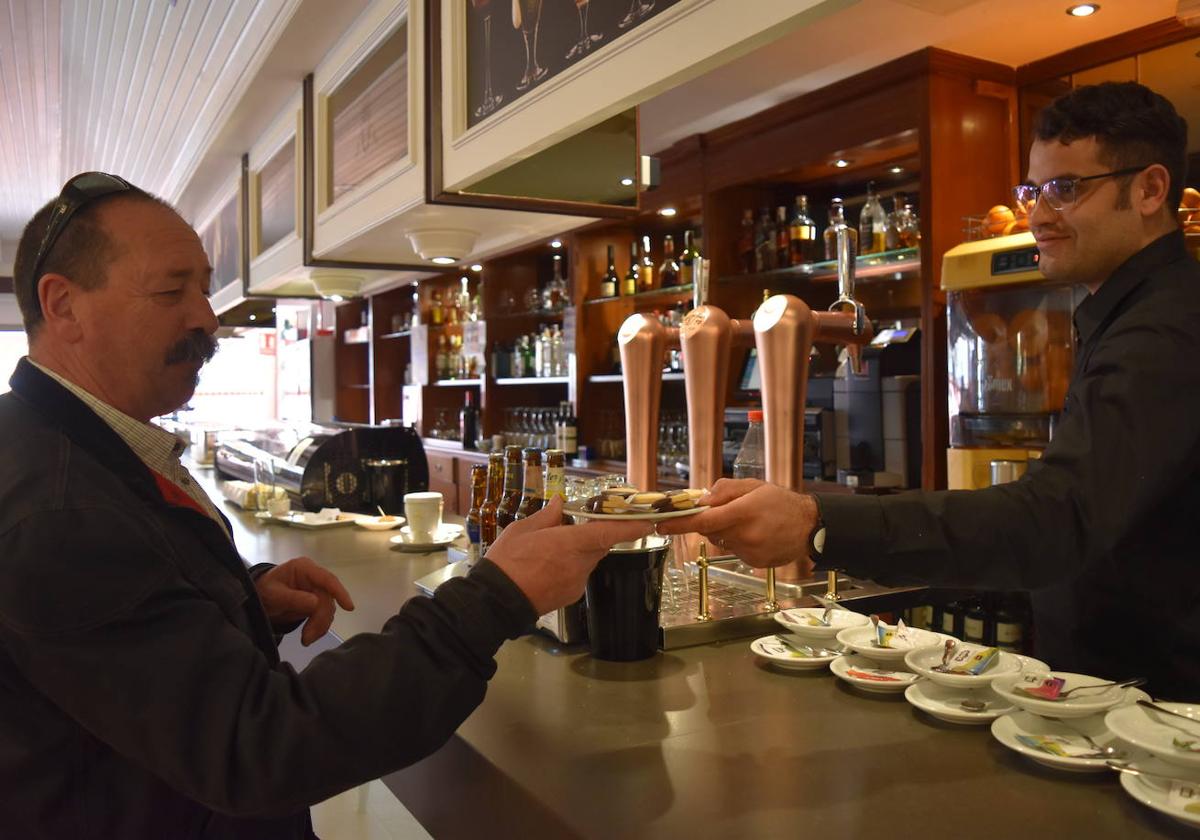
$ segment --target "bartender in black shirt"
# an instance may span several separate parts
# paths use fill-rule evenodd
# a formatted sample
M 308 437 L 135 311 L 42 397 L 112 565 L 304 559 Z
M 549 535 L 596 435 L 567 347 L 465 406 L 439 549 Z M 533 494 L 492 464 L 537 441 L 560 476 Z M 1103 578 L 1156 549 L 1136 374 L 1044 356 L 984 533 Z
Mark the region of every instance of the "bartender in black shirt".
M 1073 315 L 1078 342 L 1074 374 L 1052 442 L 1020 481 L 979 490 L 904 493 L 885 497 L 798 494 L 753 480 L 718 481 L 706 501 L 715 509 L 658 526 L 661 533 L 697 530 L 755 566 L 781 565 L 808 553 L 819 569 L 838 569 L 884 583 L 1030 591 L 1033 604 L 1037 655 L 1058 669 L 1116 678 L 1146 676 L 1154 696 L 1200 700 L 1200 384 L 1200 264 L 1187 253 L 1177 218 L 1186 166 L 1186 123 L 1165 98 L 1135 83 L 1107 83 L 1075 89 L 1048 106 L 1037 119 L 1027 181 L 1014 191 L 1029 212 L 1043 273 L 1050 279 L 1084 285 L 1091 292 Z

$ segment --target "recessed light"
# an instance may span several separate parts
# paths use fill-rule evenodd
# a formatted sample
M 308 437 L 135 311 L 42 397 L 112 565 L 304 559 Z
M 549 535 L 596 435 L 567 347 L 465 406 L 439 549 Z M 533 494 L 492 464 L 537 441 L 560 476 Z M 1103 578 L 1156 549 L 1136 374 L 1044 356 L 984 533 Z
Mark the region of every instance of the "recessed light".
M 559 249 L 562 247 L 562 243 L 560 239 L 555 239 L 550 242 L 550 247 L 554 249 Z
M 436 256 L 431 258 L 431 262 L 440 265 L 449 265 L 455 263 L 455 259 L 448 256 Z
M 833 162 L 833 166 L 840 168 L 844 168 L 848 167 L 851 163 L 851 161 L 846 159 L 838 159 Z
M 481 272 L 484 267 L 480 264 L 477 263 L 470 266 L 471 271 L 476 272 Z
M 1071 16 L 1078 17 L 1085 17 L 1090 16 L 1099 11 L 1101 5 L 1094 3 L 1080 3 L 1072 6 L 1066 9 L 1066 13 Z
M 675 208 L 669 207 L 665 207 L 658 211 L 659 215 L 666 217 L 671 217 L 675 216 L 677 212 Z
M 633 186 L 634 182 L 633 178 L 625 177 L 620 180 L 621 185 L 626 187 Z
M 257 315 L 255 314 L 250 314 L 249 317 L 249 321 L 253 321 L 257 320 Z
M 338 294 L 328 295 L 328 300 L 336 303 L 344 301 L 344 297 Z
M 905 170 L 900 166 L 892 166 L 889 171 L 893 174 L 901 174 Z

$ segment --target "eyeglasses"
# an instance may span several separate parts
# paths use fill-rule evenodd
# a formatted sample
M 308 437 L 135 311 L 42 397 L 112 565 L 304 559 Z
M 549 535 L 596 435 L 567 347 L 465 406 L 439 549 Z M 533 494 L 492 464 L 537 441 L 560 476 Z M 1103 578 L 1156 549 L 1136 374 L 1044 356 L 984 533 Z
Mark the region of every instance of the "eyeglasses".
M 31 270 L 25 280 L 31 292 L 30 299 L 38 304 L 37 283 L 40 278 L 43 263 L 73 216 L 90 202 L 107 195 L 120 192 L 142 192 L 138 188 L 116 176 L 100 172 L 85 172 L 71 178 L 63 187 L 51 213 L 50 221 L 36 254 Z
M 1019 185 L 1013 188 L 1014 199 L 1019 207 L 1025 210 L 1027 214 L 1032 214 L 1039 196 L 1043 197 L 1048 205 L 1057 212 L 1074 205 L 1078 197 L 1078 185 L 1090 180 L 1128 175 L 1142 171 L 1148 165 L 1141 165 L 1100 174 L 1081 177 L 1064 177 L 1052 179 L 1039 186 L 1027 184 Z

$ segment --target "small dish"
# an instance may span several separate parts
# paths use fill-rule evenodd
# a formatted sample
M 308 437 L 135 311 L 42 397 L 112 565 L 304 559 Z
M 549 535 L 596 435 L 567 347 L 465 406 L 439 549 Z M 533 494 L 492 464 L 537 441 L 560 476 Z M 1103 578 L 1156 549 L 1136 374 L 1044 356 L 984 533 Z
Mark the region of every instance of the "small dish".
M 992 723 L 991 733 L 998 742 L 1039 764 L 1058 770 L 1080 773 L 1104 772 L 1108 770 L 1106 757 L 1094 755 L 1095 750 L 1080 733 L 1086 734 L 1102 747 L 1113 747 L 1124 749 L 1128 754 L 1122 758 L 1139 764 L 1149 754 L 1130 750 L 1106 725 L 1102 715 L 1074 719 L 1068 724 L 1019 710 L 998 718 Z M 1075 755 L 1060 755 L 1038 745 L 1037 739 L 1051 737 L 1067 752 L 1079 753 Z
M 389 515 L 386 519 L 382 516 L 362 516 L 356 522 L 357 525 L 367 530 L 376 531 L 384 531 L 393 529 L 405 523 L 405 518 L 401 516 L 393 516 Z
M 902 649 L 876 647 L 871 643 L 875 636 L 874 626 L 867 625 L 847 628 L 838 632 L 835 637 L 841 645 L 850 648 L 860 655 L 881 665 L 895 669 L 903 669 L 905 656 L 913 650 L 942 645 L 947 637 L 942 634 L 916 628 L 907 628 L 916 646 Z
M 828 665 L 833 674 L 855 688 L 864 692 L 876 694 L 895 694 L 905 691 L 907 687 L 920 680 L 920 676 L 909 672 L 895 671 L 877 668 L 876 663 L 857 654 L 848 654 L 836 658 Z
M 399 534 L 390 538 L 389 543 L 400 551 L 431 551 L 447 547 L 464 533 L 463 526 L 444 522 L 436 535 L 431 540 L 414 541 L 412 532 L 410 527 L 406 525 L 400 528 Z
M 1200 740 L 1200 706 L 1193 704 L 1159 701 L 1155 704 L 1173 712 L 1195 718 L 1197 722 L 1194 726 L 1183 720 L 1134 704 L 1126 704 L 1108 712 L 1105 718 L 1106 725 L 1120 738 L 1153 754 L 1170 765 L 1200 772 L 1200 752 L 1184 751 L 1173 744 L 1175 738 L 1188 739 L 1187 732 L 1195 732 L 1196 740 Z
M 952 688 L 922 680 L 909 685 L 905 690 L 905 697 L 910 704 L 937 719 L 954 724 L 980 725 L 989 723 L 1002 715 L 1014 711 L 1014 707 L 1005 701 L 999 699 L 984 688 Z M 964 700 L 973 701 L 985 704 L 985 708 L 978 711 L 967 710 L 962 704 Z
M 1130 762 L 1135 768 L 1157 775 L 1149 776 L 1119 773 L 1121 786 L 1128 795 L 1145 805 L 1170 817 L 1191 828 L 1200 827 L 1200 773 L 1184 770 L 1177 766 L 1151 757 L 1137 759 Z
M 579 519 L 592 520 L 625 521 L 642 521 L 655 522 L 694 515 L 708 509 L 708 506 L 699 506 L 683 510 L 658 512 L 607 514 L 591 512 L 580 507 L 578 503 L 567 504 L 563 512 Z
M 1019 708 L 1040 715 L 1065 719 L 1083 718 L 1102 713 L 1126 700 L 1128 689 L 1113 687 L 1101 690 L 1078 692 L 1064 700 L 1046 700 L 1031 696 L 1017 690 L 1021 685 L 1038 686 L 1046 677 L 1056 677 L 1065 680 L 1062 690 L 1066 692 L 1078 687 L 1108 683 L 1108 679 L 1068 672 L 1046 671 L 1039 668 L 1028 668 L 1023 672 L 996 677 L 991 683 L 993 691 Z
M 998 677 L 1005 675 L 1019 675 L 1022 670 L 1022 662 L 1016 655 L 1000 650 L 997 657 L 988 669 L 978 675 L 950 673 L 933 670 L 941 663 L 943 656 L 943 648 L 924 648 L 908 651 L 904 658 L 905 666 L 939 685 L 959 690 L 985 689 Z M 979 645 L 960 643 L 954 649 L 955 659 L 965 653 L 968 657 L 985 648 Z M 1005 705 L 1012 705 L 1010 700 Z
M 293 511 L 276 516 L 266 512 L 264 517 L 256 513 L 256 517 L 268 521 L 303 529 L 321 530 L 354 524 L 360 518 L 360 514 L 340 513 L 332 518 L 326 518 L 322 514 L 303 511 Z
M 777 640 L 776 636 L 768 635 L 754 640 L 750 645 L 751 651 L 774 667 L 786 670 L 805 671 L 822 669 L 843 654 L 836 654 L 824 656 L 807 656 L 789 648 Z
M 825 611 L 823 607 L 811 607 L 782 610 L 774 614 L 774 619 L 785 628 L 808 641 L 816 641 L 825 644 L 831 643 L 840 631 L 849 627 L 862 626 L 869 623 L 868 616 L 843 609 L 833 609 L 830 613 L 830 626 L 807 624 L 809 619 L 820 620 Z

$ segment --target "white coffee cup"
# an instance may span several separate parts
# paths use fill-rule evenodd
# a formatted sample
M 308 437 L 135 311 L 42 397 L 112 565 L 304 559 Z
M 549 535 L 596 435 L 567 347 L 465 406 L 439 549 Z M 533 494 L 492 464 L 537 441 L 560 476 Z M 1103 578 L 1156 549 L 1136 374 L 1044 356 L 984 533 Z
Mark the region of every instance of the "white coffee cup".
M 414 541 L 431 541 L 441 528 L 444 503 L 442 493 L 435 492 L 413 492 L 404 495 L 404 504 L 405 516 Z

